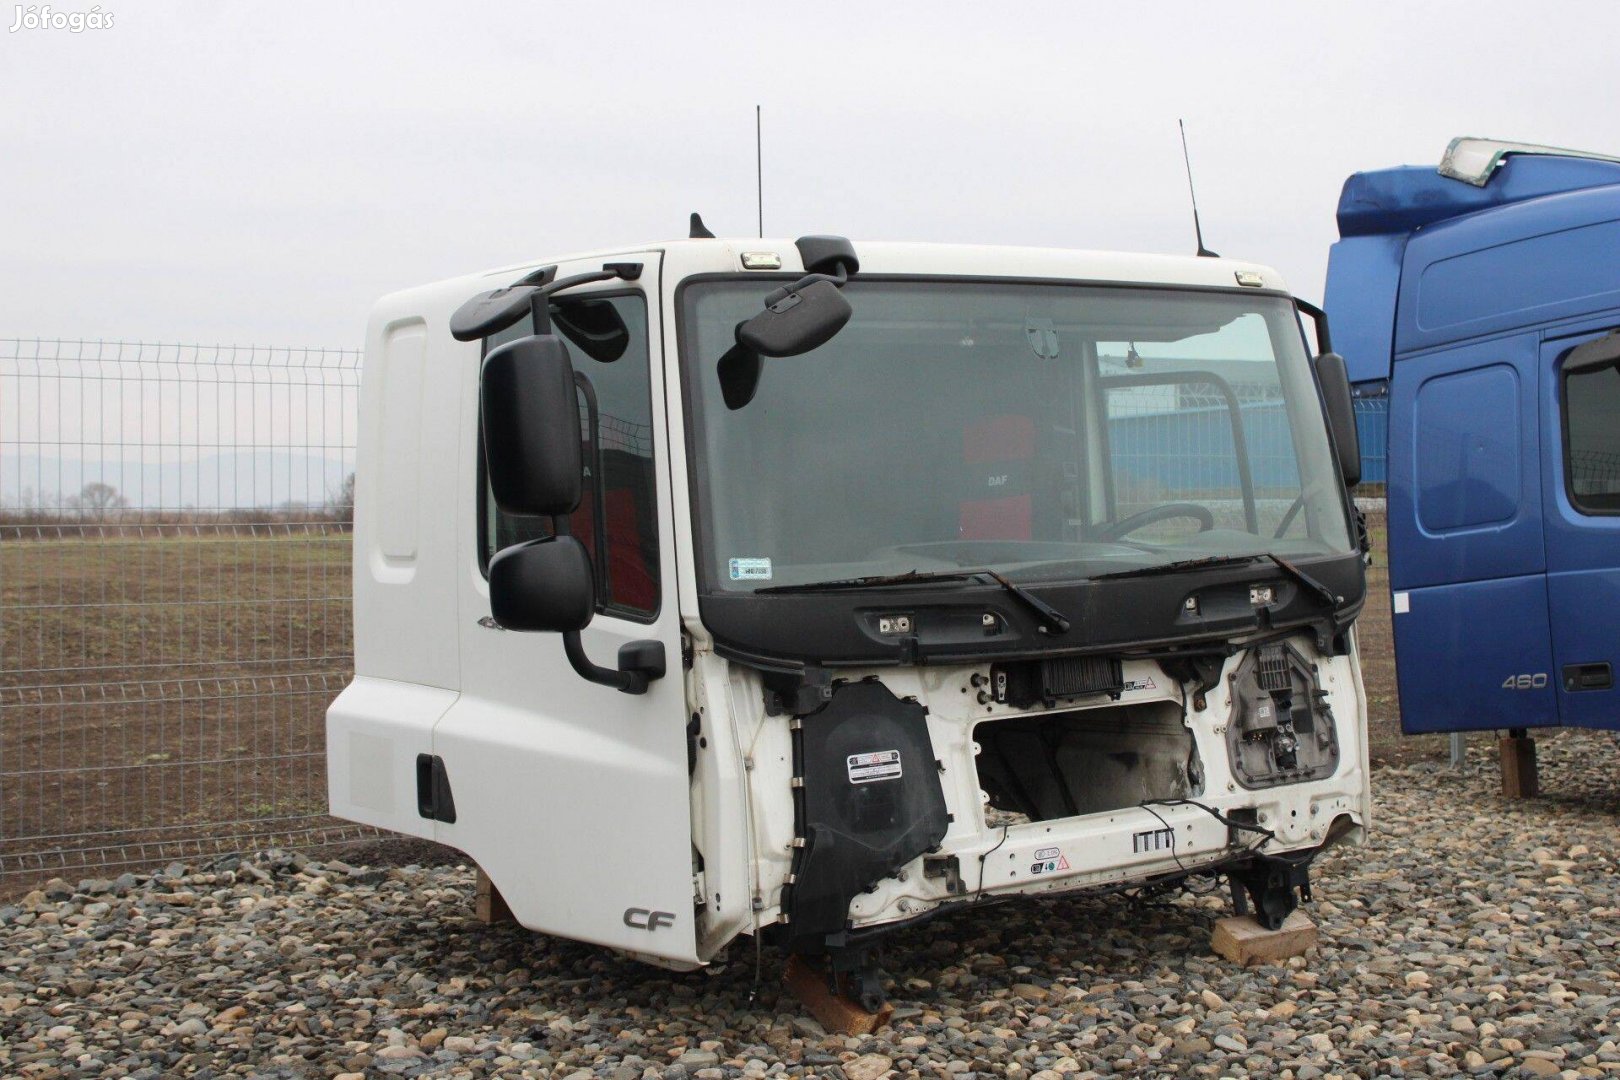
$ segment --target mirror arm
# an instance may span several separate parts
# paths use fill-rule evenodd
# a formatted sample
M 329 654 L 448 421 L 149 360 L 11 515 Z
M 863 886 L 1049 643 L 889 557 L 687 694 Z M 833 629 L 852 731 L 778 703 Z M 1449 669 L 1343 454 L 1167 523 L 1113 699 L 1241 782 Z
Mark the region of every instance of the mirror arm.
M 579 630 L 562 632 L 565 654 L 571 666 L 579 676 L 591 682 L 611 687 L 625 693 L 637 695 L 646 693 L 650 681 L 664 677 L 666 670 L 663 643 L 655 639 L 630 642 L 621 647 L 618 659 L 619 668 L 608 668 L 596 664 L 586 655 Z M 569 535 L 569 521 L 566 515 L 555 515 L 550 518 L 554 534 L 560 536 Z
M 1294 301 L 1298 309 L 1313 320 L 1317 341 L 1317 350 L 1318 354 L 1333 352 L 1330 330 L 1327 313 L 1321 308 L 1295 296 Z
M 844 263 L 840 261 L 837 265 L 837 274 L 816 273 L 810 274 L 789 285 L 783 286 L 768 294 L 764 299 L 764 306 L 768 308 L 784 299 L 789 295 L 820 281 L 827 281 L 840 288 L 847 284 L 850 275 Z
M 566 656 L 576 673 L 588 681 L 611 687 L 627 694 L 640 695 L 646 693 L 651 680 L 664 677 L 666 669 L 662 642 L 655 640 L 633 641 L 620 648 L 618 669 L 597 666 L 585 655 L 579 631 L 569 631 L 562 635 Z
M 534 335 L 550 334 L 549 297 L 557 293 L 576 286 L 594 282 L 619 279 L 630 281 L 640 278 L 642 263 L 607 263 L 601 271 L 588 272 L 558 279 L 553 276 L 537 286 L 531 297 L 531 311 Z M 548 267 L 551 271 L 554 276 L 555 267 Z
M 592 382 L 583 372 L 575 371 L 576 391 L 585 398 L 587 409 L 587 433 L 591 449 L 591 472 L 592 524 L 595 540 L 592 546 L 597 596 L 604 597 L 611 595 L 609 567 L 606 557 L 605 476 L 600 437 L 600 423 L 598 402 Z M 567 523 L 565 519 L 559 525 L 566 530 Z
M 646 671 L 636 669 L 620 670 L 596 665 L 585 654 L 579 631 L 569 631 L 562 635 L 566 656 L 576 673 L 588 681 L 613 688 L 629 694 L 644 694 L 648 688 L 649 677 Z

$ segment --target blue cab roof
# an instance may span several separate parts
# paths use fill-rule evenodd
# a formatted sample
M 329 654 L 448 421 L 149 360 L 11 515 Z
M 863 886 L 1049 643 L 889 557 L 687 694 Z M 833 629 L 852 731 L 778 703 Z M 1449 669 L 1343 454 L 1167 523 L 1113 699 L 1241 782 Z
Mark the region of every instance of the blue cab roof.
M 1481 140 L 1455 140 L 1440 167 L 1406 166 L 1354 173 L 1344 183 L 1337 212 L 1340 239 L 1331 249 L 1324 305 L 1332 321 L 1335 347 L 1345 358 L 1352 383 L 1372 385 L 1391 377 L 1395 354 L 1494 330 L 1565 316 L 1615 300 L 1620 247 L 1620 161 L 1517 144 L 1494 144 Z M 1446 174 L 1454 152 L 1464 142 L 1492 156 L 1465 179 Z
M 1510 155 L 1482 187 L 1445 176 L 1431 166 L 1403 166 L 1352 174 L 1345 182 L 1338 205 L 1337 220 L 1341 237 L 1408 233 L 1423 226 L 1469 213 L 1558 193 L 1592 187 L 1620 184 L 1620 162 L 1539 155 Z

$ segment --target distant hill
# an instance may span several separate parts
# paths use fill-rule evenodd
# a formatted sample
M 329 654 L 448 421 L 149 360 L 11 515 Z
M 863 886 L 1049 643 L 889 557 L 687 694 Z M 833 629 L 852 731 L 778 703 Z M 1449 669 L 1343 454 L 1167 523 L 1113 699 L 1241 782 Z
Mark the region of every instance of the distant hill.
M 104 483 L 116 488 L 131 509 L 239 509 L 292 504 L 322 506 L 333 499 L 354 467 L 352 451 L 339 456 L 322 456 L 304 452 L 264 450 L 207 455 L 186 461 L 177 452 L 134 445 L 108 448 L 107 455 L 89 458 L 0 455 L 0 506 L 16 506 L 27 500 L 45 508 L 62 508 L 89 483 Z

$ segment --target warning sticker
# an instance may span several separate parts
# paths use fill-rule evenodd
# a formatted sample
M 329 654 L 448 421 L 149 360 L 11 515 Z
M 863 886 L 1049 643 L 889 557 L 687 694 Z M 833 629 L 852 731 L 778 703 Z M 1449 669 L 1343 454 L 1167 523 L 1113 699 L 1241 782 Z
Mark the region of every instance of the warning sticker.
M 1152 690 L 1157 688 L 1156 682 L 1150 675 L 1144 678 L 1137 680 L 1132 680 L 1125 682 L 1122 688 L 1125 691 L 1135 691 Z
M 848 755 L 846 759 L 848 779 L 851 784 L 859 784 L 900 778 L 902 774 L 901 758 L 899 750 L 886 750 L 858 754 Z
M 1030 873 L 1036 875 L 1069 870 L 1070 866 L 1059 848 L 1055 847 L 1037 849 L 1034 854 L 1035 860 L 1030 867 Z
M 770 580 L 772 576 L 772 562 L 770 558 L 746 557 L 736 557 L 729 560 L 728 568 L 730 580 Z

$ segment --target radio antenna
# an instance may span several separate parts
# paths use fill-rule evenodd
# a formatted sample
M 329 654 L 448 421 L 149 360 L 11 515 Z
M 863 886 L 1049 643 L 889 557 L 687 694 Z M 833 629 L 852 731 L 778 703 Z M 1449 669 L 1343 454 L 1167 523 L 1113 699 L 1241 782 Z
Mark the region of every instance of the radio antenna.
M 756 103 L 756 202 L 758 214 L 758 224 L 759 236 L 763 239 L 763 211 L 762 194 L 763 190 L 762 171 L 762 129 L 761 106 Z
M 1185 165 L 1188 180 L 1197 247 L 1197 255 L 1201 257 L 1219 257 L 1216 253 L 1206 248 L 1203 242 L 1194 186 L 1185 132 L 1184 122 L 1178 118 Z

